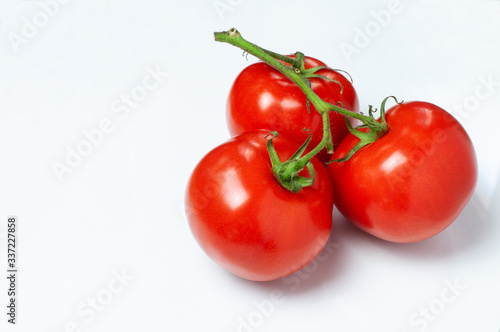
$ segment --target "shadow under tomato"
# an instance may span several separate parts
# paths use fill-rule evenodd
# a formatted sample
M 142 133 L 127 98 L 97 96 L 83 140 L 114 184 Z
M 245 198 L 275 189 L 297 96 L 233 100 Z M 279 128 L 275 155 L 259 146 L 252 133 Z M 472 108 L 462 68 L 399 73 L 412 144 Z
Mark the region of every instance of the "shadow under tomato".
M 334 219 L 340 232 L 344 242 L 348 245 L 356 246 L 358 242 L 362 242 L 364 246 L 369 245 L 374 246 L 374 249 L 388 251 L 392 254 L 402 256 L 406 256 L 410 259 L 431 261 L 432 260 L 440 260 L 452 256 L 457 255 L 464 251 L 470 250 L 474 250 L 475 247 L 483 245 L 491 237 L 496 233 L 493 230 L 495 223 L 491 222 L 494 211 L 485 209 L 475 194 L 459 216 L 449 227 L 438 234 L 428 239 L 413 243 L 395 243 L 386 241 L 375 237 L 359 229 L 339 214 Z
M 286 296 L 309 292 L 334 282 L 344 273 L 352 273 L 347 265 L 355 265 L 348 263 L 352 258 L 349 253 L 350 249 L 358 247 L 368 250 L 381 251 L 410 260 L 427 262 L 445 260 L 469 250 L 474 250 L 488 242 L 496 241 L 494 237 L 496 233 L 493 229 L 497 223 L 492 221 L 498 213 L 498 207 L 489 210 L 485 209 L 475 194 L 455 222 L 439 234 L 429 239 L 414 243 L 393 243 L 375 237 L 359 229 L 348 221 L 335 209 L 333 215 L 333 223 L 332 232 L 326 246 L 318 256 L 308 265 L 301 270 L 291 275 L 278 280 L 263 282 L 250 281 L 234 276 L 235 281 L 265 294 L 275 291 L 279 291 Z M 494 199 L 500 199 L 500 190 L 498 190 Z
M 243 284 L 247 287 L 255 288 L 261 291 L 268 292 L 277 291 L 282 292 L 285 296 L 297 293 L 306 292 L 322 286 L 326 283 L 333 282 L 338 274 L 345 270 L 346 259 L 343 259 L 342 246 L 339 241 L 337 233 L 334 228 L 327 243 L 323 249 L 312 262 L 302 269 L 289 276 L 277 280 L 262 282 L 249 281 L 235 276 L 233 277 Z

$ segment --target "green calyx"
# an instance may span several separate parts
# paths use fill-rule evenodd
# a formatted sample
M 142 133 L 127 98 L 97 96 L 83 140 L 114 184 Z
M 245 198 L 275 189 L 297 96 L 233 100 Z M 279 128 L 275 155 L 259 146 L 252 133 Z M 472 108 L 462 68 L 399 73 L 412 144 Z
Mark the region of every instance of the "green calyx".
M 375 120 L 374 113 L 378 110 L 374 110 L 370 104 L 369 109 L 369 116 L 365 118 L 363 124 L 355 128 L 353 128 L 348 117 L 345 117 L 347 127 L 350 132 L 360 140 L 343 158 L 331 160 L 329 163 L 336 162 L 343 162 L 347 161 L 358 151 L 365 146 L 374 142 L 385 135 L 389 129 L 385 116 L 385 105 L 388 99 L 392 98 L 399 104 L 395 96 L 389 96 L 382 101 L 380 109 L 380 121 Z
M 273 145 L 273 140 L 279 135 L 275 130 L 267 135 L 266 138 L 270 135 L 274 136 L 267 140 L 267 147 L 270 157 L 272 166 L 272 170 L 275 177 L 282 186 L 293 193 L 297 193 L 303 188 L 313 184 L 315 177 L 315 170 L 310 160 L 307 160 L 301 157 L 310 141 L 311 135 L 308 138 L 304 143 L 289 159 L 284 162 L 281 161 Z M 305 166 L 309 171 L 310 177 L 299 176 L 299 174 L 304 168 Z

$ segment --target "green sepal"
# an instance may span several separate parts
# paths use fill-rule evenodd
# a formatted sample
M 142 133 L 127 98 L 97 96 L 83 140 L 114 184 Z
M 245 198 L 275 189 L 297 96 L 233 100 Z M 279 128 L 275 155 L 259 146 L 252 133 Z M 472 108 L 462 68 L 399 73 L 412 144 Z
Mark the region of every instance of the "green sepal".
M 273 137 L 269 139 L 268 139 L 266 143 L 272 166 L 274 168 L 275 165 L 277 165 L 281 164 L 281 161 L 275 149 L 272 141 L 278 136 L 278 132 L 274 131 L 270 131 L 265 137 L 265 139 L 267 139 L 269 135 L 273 135 Z
M 345 118 L 347 127 L 350 133 L 357 137 L 360 141 L 342 158 L 335 159 L 328 162 L 328 164 L 334 162 L 343 162 L 347 161 L 358 151 L 365 146 L 374 142 L 386 134 L 389 129 L 385 116 L 385 108 L 387 100 L 391 98 L 398 104 L 402 103 L 397 100 L 395 96 L 388 96 L 382 101 L 380 109 L 380 123 L 375 119 L 374 114 L 377 110 L 370 105 L 369 106 L 369 116 L 366 123 L 355 128 L 353 128 L 347 116 Z M 366 132 L 359 130 L 368 128 L 370 130 Z
M 307 69 L 302 69 L 301 72 L 301 76 L 307 78 L 309 81 L 309 78 L 318 78 L 327 80 L 336 83 L 340 86 L 341 90 L 341 93 L 343 93 L 343 85 L 338 81 L 327 77 L 323 75 L 316 74 L 316 72 L 322 69 L 331 69 L 325 66 L 318 66 Z
M 355 128 L 353 128 L 348 117 L 346 115 L 345 119 L 347 127 L 350 133 L 357 137 L 360 141 L 342 158 L 334 159 L 328 162 L 327 164 L 334 162 L 343 162 L 347 161 L 358 151 L 365 146 L 375 141 L 376 137 L 375 132 L 371 130 L 367 132 L 364 132 L 356 129 L 362 127 L 366 128 L 366 125 Z
M 267 140 L 267 147 L 271 162 L 272 167 L 272 171 L 275 177 L 282 186 L 293 193 L 297 193 L 303 188 L 311 185 L 314 183 L 315 175 L 314 167 L 310 161 L 308 161 L 304 164 L 300 162 L 300 158 L 306 149 L 311 139 L 311 132 L 307 139 L 291 157 L 286 162 L 281 162 L 273 144 L 273 139 L 279 135 L 275 130 L 267 134 L 266 138 L 272 133 L 273 137 Z M 310 177 L 306 177 L 298 175 L 304 168 L 305 166 L 309 171 Z

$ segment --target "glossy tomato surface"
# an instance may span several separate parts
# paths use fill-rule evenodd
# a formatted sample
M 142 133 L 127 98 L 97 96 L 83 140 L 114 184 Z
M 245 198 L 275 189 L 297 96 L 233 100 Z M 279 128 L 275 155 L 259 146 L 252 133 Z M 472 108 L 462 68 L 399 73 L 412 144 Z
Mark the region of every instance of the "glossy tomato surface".
M 261 281 L 277 279 L 288 275 L 297 271 L 309 263 L 319 253 L 326 243 L 330 233 L 332 220 L 333 194 L 331 179 L 326 168 L 316 159 L 312 160 L 316 175 L 315 183 L 294 194 L 283 188 L 274 177 L 271 171 L 271 163 L 266 147 L 266 139 L 267 131 L 253 131 L 236 136 L 209 152 L 194 169 L 187 186 L 185 201 L 186 212 L 190 228 L 197 242 L 209 257 L 232 273 L 247 279 Z M 273 142 L 282 161 L 292 155 L 295 149 L 294 142 L 280 134 Z
M 361 229 L 377 237 L 394 242 L 413 242 L 429 238 L 442 231 L 454 221 L 466 205 L 474 191 L 477 179 L 477 165 L 475 153 L 471 140 L 459 122 L 444 110 L 432 104 L 424 102 L 408 102 L 395 106 L 388 111 L 386 117 L 389 128 L 388 133 L 380 139 L 356 152 L 350 160 L 341 163 L 333 162 L 328 167 L 334 183 L 337 208 L 348 220 Z M 343 157 L 359 140 L 350 133 L 341 143 L 334 154 L 333 159 Z
M 242 71 L 236 79 L 232 87 L 228 98 L 226 115 L 229 131 L 232 136 L 247 131 L 261 129 L 273 130 L 292 138 L 300 145 L 307 139 L 308 135 L 304 128 L 311 130 L 312 138 L 309 148 L 313 148 L 321 141 L 323 134 L 322 118 L 311 104 L 311 114 L 308 113 L 305 96 L 298 86 L 281 73 L 265 63 L 259 62 L 249 66 Z M 340 85 L 334 82 L 319 78 L 310 78 L 312 90 L 324 101 L 334 104 L 341 102 L 347 110 L 358 112 L 359 106 L 357 94 L 352 84 L 342 73 L 329 69 L 322 69 L 316 73 L 338 81 L 343 85 L 342 94 Z M 338 145 L 342 139 L 348 132 L 343 115 L 331 111 L 330 116 L 333 145 Z M 318 66 L 326 66 L 322 61 L 306 56 L 305 69 Z M 331 158 L 324 149 L 317 157 L 324 162 Z

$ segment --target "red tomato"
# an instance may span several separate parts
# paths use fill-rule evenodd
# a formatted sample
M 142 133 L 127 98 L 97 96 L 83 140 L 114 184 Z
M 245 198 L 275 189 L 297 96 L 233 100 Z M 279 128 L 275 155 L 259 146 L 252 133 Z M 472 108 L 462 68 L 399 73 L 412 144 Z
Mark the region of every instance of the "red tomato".
M 312 148 L 318 145 L 323 136 L 323 126 L 321 116 L 311 104 L 309 115 L 307 108 L 305 95 L 298 86 L 281 73 L 265 63 L 260 62 L 251 65 L 244 69 L 235 80 L 228 98 L 226 115 L 229 132 L 234 135 L 247 131 L 259 129 L 273 130 L 292 138 L 300 145 L 306 140 L 309 134 L 302 129 L 311 129 L 312 137 L 309 147 Z M 340 85 L 334 82 L 319 78 L 311 78 L 311 89 L 324 101 L 334 104 L 341 102 L 347 110 L 359 112 L 359 105 L 357 95 L 351 82 L 340 73 L 329 69 L 322 69 L 316 73 L 338 81 L 344 86 L 342 94 Z M 344 116 L 331 111 L 330 115 L 332 138 L 335 148 L 339 143 L 348 132 Z M 323 62 L 306 56 L 305 69 L 318 66 L 326 66 Z M 328 161 L 331 157 L 324 149 L 317 157 L 324 162 Z
M 185 200 L 186 211 L 190 228 L 197 242 L 209 257 L 232 273 L 247 279 L 261 281 L 277 279 L 295 272 L 307 265 L 319 253 L 326 243 L 331 229 L 333 202 L 333 193 L 331 180 L 327 170 L 319 161 L 313 158 L 312 162 L 315 169 L 316 178 L 313 184 L 294 194 L 283 188 L 274 177 L 271 170 L 271 164 L 266 145 L 267 131 L 253 131 L 234 137 L 211 151 L 201 160 L 194 170 L 188 183 Z M 295 153 L 295 142 L 280 135 L 273 142 L 282 161 Z M 306 168 L 303 175 L 308 176 Z
M 379 238 L 394 242 L 408 243 L 423 240 L 433 236 L 442 231 L 454 221 L 472 196 L 477 180 L 477 165 L 475 153 L 471 140 L 459 122 L 444 110 L 432 104 L 424 102 L 408 102 L 394 106 L 385 115 L 390 130 L 385 136 L 355 153 L 350 160 L 341 163 L 333 162 L 328 167 L 333 179 L 337 208 L 348 220 L 361 229 Z M 333 159 L 342 158 L 359 140 L 350 133 L 341 143 L 333 155 Z

